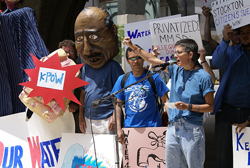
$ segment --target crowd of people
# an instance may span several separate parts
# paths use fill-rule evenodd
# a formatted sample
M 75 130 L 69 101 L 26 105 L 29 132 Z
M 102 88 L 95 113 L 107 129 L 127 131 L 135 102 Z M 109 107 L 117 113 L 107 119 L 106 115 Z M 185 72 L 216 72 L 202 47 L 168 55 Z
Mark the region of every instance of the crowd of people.
M 58 47 L 63 49 L 69 57 L 77 64 L 85 63 L 81 70 L 81 79 L 90 84 L 77 89 L 73 92 L 82 105 L 70 102 L 68 110 L 74 114 L 76 133 L 83 133 L 112 134 L 117 133 L 120 143 L 124 143 L 124 134 L 121 128 L 136 127 L 156 127 L 163 126 L 159 110 L 158 97 L 163 104 L 168 116 L 168 123 L 166 137 L 166 168 L 173 168 L 180 167 L 199 168 L 204 167 L 205 157 L 205 135 L 203 126 L 204 120 L 204 114 L 215 114 L 215 162 L 216 168 L 233 168 L 232 125 L 236 125 L 236 132 L 240 132 L 250 124 L 250 82 L 248 78 L 250 74 L 250 41 L 250 24 L 235 30 L 230 25 L 226 25 L 223 30 L 223 40 L 219 43 L 212 39 L 210 25 L 210 8 L 203 7 L 203 13 L 206 19 L 204 33 L 204 38 L 213 53 L 212 64 L 224 73 L 220 80 L 220 86 L 214 97 L 214 91 L 215 75 L 205 59 L 206 53 L 205 49 L 199 50 L 196 42 L 191 39 L 183 39 L 176 42 L 174 56 L 176 63 L 164 70 L 171 82 L 171 88 L 167 87 L 160 75 L 156 73 L 147 78 L 145 77 L 151 74 L 151 69 L 145 69 L 143 64 L 145 60 L 153 65 L 166 63 L 156 57 L 159 53 L 155 47 L 150 54 L 145 51 L 138 45 L 133 43 L 129 37 L 124 38 L 123 43 L 128 46 L 125 56 L 127 62 L 133 70 L 125 74 L 120 65 L 112 59 L 119 53 L 117 29 L 108 12 L 101 8 L 91 7 L 84 9 L 78 16 L 75 23 L 75 41 L 67 40 L 60 42 Z M 112 94 L 116 97 L 116 104 L 110 99 L 102 101 L 97 107 L 93 108 L 92 102 L 98 99 L 103 99 Z M 168 108 L 165 103 L 174 103 L 175 108 Z M 128 87 L 119 93 L 116 93 L 124 87 Z
M 215 77 L 205 58 L 206 54 L 205 49 L 198 51 L 198 45 L 193 39 L 184 39 L 176 42 L 174 58 L 178 61 L 172 66 L 168 66 L 165 71 L 171 80 L 171 88 L 167 88 L 159 75 L 155 74 L 146 80 L 140 80 L 151 72 L 143 67 L 143 62 L 146 61 L 154 65 L 165 63 L 157 57 L 157 48 L 153 48 L 152 53 L 145 52 L 139 45 L 134 45 L 128 36 L 122 42 L 128 46 L 126 53 L 126 60 L 132 70 L 130 73 L 124 74 L 118 65 L 113 65 L 114 69 L 110 69 L 106 71 L 110 74 L 116 72 L 111 78 L 112 84 L 107 85 L 105 93 L 112 94 L 131 84 L 136 83 L 115 95 L 117 99 L 116 109 L 117 125 L 117 131 L 119 142 L 123 143 L 124 137 L 122 127 L 157 127 L 162 125 L 161 119 L 157 105 L 156 95 L 159 96 L 163 103 L 169 102 L 174 104 L 176 108 L 172 109 L 164 106 L 169 118 L 166 137 L 166 167 L 203 167 L 205 160 L 205 136 L 203 126 L 204 121 L 203 114 L 208 113 L 215 114 L 216 122 L 215 127 L 216 167 L 224 168 L 233 167 L 232 134 L 231 128 L 233 124 L 237 126 L 236 131 L 244 129 L 250 122 L 249 118 L 250 114 L 249 92 L 250 84 L 247 77 L 250 73 L 248 66 L 249 62 L 250 44 L 250 25 L 244 26 L 236 30 L 231 29 L 231 25 L 226 25 L 223 31 L 223 40 L 219 43 L 212 39 L 210 27 L 210 8 L 203 6 L 203 13 L 206 17 L 205 34 L 205 38 L 213 54 L 212 62 L 214 66 L 225 72 L 214 100 L 214 89 Z M 101 110 L 91 108 L 91 102 L 96 99 L 105 97 L 105 95 L 100 96 L 90 92 L 95 92 L 99 89 L 103 90 L 102 84 L 96 85 L 94 74 L 99 73 L 99 69 L 108 66 L 113 63 L 112 59 L 115 53 L 116 44 L 112 43 L 114 30 L 113 26 L 108 27 L 105 21 L 100 27 L 100 22 L 96 23 L 91 12 L 95 10 L 103 10 L 90 8 L 83 11 L 77 19 L 75 31 L 77 50 L 82 57 L 87 63 L 81 77 L 92 84 L 83 88 L 80 99 L 90 99 L 86 101 L 80 100 L 85 105 L 80 107 L 80 127 L 82 132 L 111 133 L 115 126 L 113 122 L 115 120 L 112 105 L 108 103 L 103 105 Z M 98 74 L 98 82 L 102 82 L 107 78 L 103 73 L 101 80 Z M 100 58 L 100 54 L 104 54 L 104 58 L 108 58 L 106 62 Z M 95 63 L 99 61 L 104 63 L 100 67 Z M 104 125 L 107 129 L 106 131 L 100 132 Z M 89 127 L 95 127 L 95 129 L 85 131 Z M 104 37 L 99 34 L 108 31 Z M 108 48 L 105 42 L 110 41 Z M 88 19 L 94 23 L 89 25 Z M 170 89 L 170 98 L 167 94 Z M 122 120 L 123 114 L 125 114 L 124 121 Z M 157 90 L 154 94 L 154 86 Z M 231 40 L 232 45 L 228 45 Z M 110 107 L 109 110 L 103 108 Z M 89 72 L 91 77 L 87 76 Z M 152 80 L 155 85 L 152 85 Z M 199 64 L 198 59 L 201 60 Z

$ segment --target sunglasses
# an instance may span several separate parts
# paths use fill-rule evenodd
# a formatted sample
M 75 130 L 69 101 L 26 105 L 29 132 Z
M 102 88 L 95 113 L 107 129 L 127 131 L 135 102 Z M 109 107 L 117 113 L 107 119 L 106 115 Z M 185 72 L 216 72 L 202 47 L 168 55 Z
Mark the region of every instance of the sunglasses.
M 135 61 L 133 60 L 143 59 L 139 56 L 134 57 L 128 58 L 130 60 Z

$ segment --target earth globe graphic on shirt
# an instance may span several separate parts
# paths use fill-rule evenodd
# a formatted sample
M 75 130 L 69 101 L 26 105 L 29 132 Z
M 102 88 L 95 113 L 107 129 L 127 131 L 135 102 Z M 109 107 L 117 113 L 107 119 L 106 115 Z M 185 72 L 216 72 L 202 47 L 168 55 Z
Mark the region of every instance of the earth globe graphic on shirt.
M 135 87 L 137 86 L 131 88 L 131 90 L 133 90 L 130 95 L 129 98 L 128 104 L 130 109 L 135 112 L 141 112 L 145 110 L 148 104 L 146 103 L 145 98 L 147 95 L 147 94 L 143 88 L 142 90 L 140 86 L 138 87 L 139 86 Z

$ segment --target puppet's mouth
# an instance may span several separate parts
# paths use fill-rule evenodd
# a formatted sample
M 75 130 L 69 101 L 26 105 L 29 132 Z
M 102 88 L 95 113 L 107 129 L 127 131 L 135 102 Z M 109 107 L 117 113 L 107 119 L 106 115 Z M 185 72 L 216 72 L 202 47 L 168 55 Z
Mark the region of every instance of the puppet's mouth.
M 93 58 L 88 60 L 93 63 L 97 62 L 101 60 L 100 58 Z
M 96 54 L 92 56 L 86 56 L 86 60 L 87 59 L 89 63 L 93 64 L 97 64 L 101 62 L 103 58 L 103 55 L 101 54 Z

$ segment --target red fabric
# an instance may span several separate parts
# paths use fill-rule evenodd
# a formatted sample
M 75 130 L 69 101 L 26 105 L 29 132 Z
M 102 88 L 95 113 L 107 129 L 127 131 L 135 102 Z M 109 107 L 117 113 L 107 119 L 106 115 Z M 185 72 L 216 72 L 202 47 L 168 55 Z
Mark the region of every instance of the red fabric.
M 167 126 L 168 124 L 168 116 L 167 112 L 164 112 L 162 115 L 162 119 L 161 117 L 162 121 L 162 126 Z

